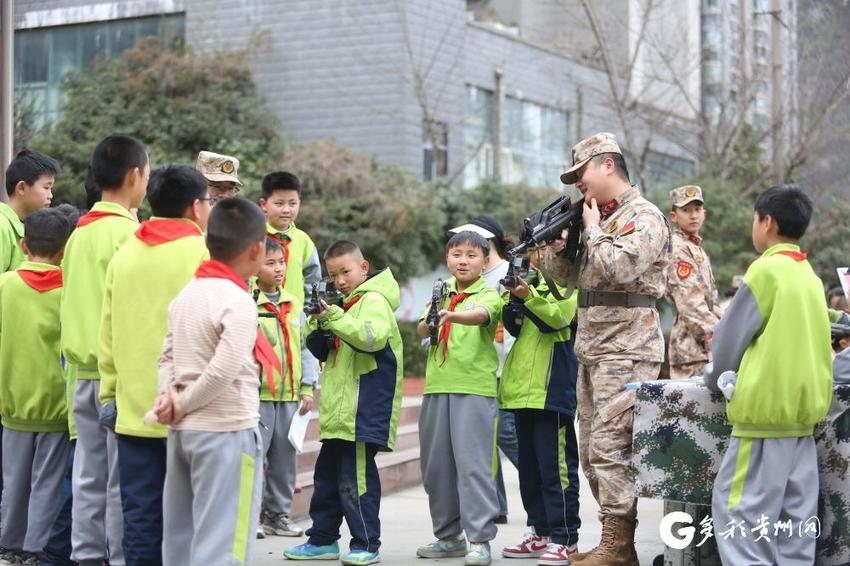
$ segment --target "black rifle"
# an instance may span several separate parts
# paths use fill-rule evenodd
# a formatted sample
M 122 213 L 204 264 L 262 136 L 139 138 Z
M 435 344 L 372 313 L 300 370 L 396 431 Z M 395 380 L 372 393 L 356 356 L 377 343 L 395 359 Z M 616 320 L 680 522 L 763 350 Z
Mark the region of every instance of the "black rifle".
M 512 289 L 516 287 L 519 279 L 528 280 L 530 269 L 530 258 L 524 255 L 522 256 L 509 257 L 509 261 L 508 270 L 504 278 L 500 279 L 499 283 L 506 288 Z
M 428 327 L 430 342 L 432 346 L 437 344 L 438 340 L 439 324 L 439 311 L 441 310 L 443 301 L 447 293 L 447 284 L 442 279 L 438 279 L 435 283 L 432 292 L 432 298 L 429 310 L 426 319 L 426 323 Z
M 332 281 L 322 280 L 312 284 L 311 294 L 304 307 L 304 311 L 309 315 L 315 315 L 322 311 L 321 301 L 329 305 L 337 304 L 341 302 L 343 297 L 342 293 L 336 289 Z
M 571 201 L 570 197 L 562 196 L 539 211 L 533 213 L 524 219 L 519 244 L 508 252 L 510 258 L 518 256 L 545 243 L 547 244 L 561 238 L 564 230 L 568 231 L 565 249 L 559 253 L 571 263 L 575 262 L 579 252 L 584 200 L 579 198 L 575 203 Z

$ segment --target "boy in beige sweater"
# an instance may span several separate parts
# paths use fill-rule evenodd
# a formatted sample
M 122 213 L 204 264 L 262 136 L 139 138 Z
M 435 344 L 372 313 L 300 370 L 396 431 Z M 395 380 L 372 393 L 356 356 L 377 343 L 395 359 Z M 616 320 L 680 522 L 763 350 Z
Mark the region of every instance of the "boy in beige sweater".
M 212 259 L 202 264 L 194 277 L 169 306 L 169 324 L 159 362 L 160 395 L 153 410 L 159 422 L 170 426 L 167 444 L 167 466 L 163 502 L 164 527 L 163 564 L 201 566 L 250 564 L 259 510 L 262 464 L 262 441 L 258 428 L 259 400 L 259 370 L 253 355 L 257 333 L 257 311 L 245 281 L 257 272 L 264 257 L 265 217 L 256 205 L 242 198 L 230 198 L 220 201 L 210 214 L 206 240 Z

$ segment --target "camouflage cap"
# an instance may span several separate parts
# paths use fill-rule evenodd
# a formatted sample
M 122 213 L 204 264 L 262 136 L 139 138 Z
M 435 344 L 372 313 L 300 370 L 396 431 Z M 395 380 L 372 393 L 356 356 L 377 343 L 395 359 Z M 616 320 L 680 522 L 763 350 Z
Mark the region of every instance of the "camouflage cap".
M 691 202 L 696 201 L 703 203 L 704 201 L 701 187 L 694 185 L 686 185 L 671 190 L 670 195 L 671 201 L 673 206 L 679 208 L 684 206 Z
M 210 181 L 227 181 L 234 182 L 239 185 L 243 185 L 237 175 L 239 164 L 239 160 L 234 157 L 215 153 L 207 151 L 200 151 L 197 158 L 196 169 L 203 174 L 206 179 Z
M 609 153 L 623 154 L 613 133 L 602 132 L 588 137 L 574 145 L 572 149 L 572 166 L 560 176 L 562 183 L 567 184 L 574 184 L 577 180 L 577 173 L 590 159 L 598 155 Z

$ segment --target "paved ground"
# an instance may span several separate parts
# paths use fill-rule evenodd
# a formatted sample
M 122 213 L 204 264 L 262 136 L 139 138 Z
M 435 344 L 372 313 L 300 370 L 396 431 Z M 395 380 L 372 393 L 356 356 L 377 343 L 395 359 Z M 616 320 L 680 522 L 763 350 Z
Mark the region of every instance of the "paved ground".
M 463 564 L 463 558 L 429 561 L 416 558 L 415 551 L 417 547 L 432 540 L 426 493 L 420 485 L 385 496 L 382 501 L 381 515 L 382 523 L 382 564 L 394 566 L 426 566 L 431 563 Z M 499 526 L 499 533 L 492 543 L 494 563 L 517 566 L 535 564 L 534 561 L 503 559 L 500 554 L 501 548 L 518 542 L 527 529 L 520 498 L 516 472 L 508 462 L 505 471 L 506 487 L 509 499 L 509 524 Z M 664 546 L 658 535 L 658 525 L 663 514 L 661 501 L 641 499 L 638 506 L 639 523 L 636 541 L 641 565 L 650 566 L 655 555 L 663 552 Z M 579 550 L 586 550 L 596 545 L 600 537 L 601 527 L 596 514 L 598 508 L 586 483 L 581 483 L 581 524 Z M 256 541 L 254 565 L 259 566 L 298 564 L 281 559 L 283 549 L 307 540 L 279 537 L 269 537 Z M 343 522 L 343 536 L 340 543 L 342 553 L 347 550 L 348 534 Z M 317 561 L 304 564 L 338 564 L 338 562 L 323 562 Z M 309 525 L 308 519 L 300 524 L 305 527 Z

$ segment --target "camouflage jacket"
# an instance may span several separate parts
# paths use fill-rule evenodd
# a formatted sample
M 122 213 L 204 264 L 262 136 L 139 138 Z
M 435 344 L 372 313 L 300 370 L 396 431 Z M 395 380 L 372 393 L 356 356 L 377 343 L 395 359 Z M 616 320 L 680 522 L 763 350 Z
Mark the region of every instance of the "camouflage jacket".
M 637 390 L 633 434 L 633 466 L 635 470 L 635 496 L 679 501 L 710 506 L 714 479 L 727 448 L 732 428 L 726 418 L 726 402 L 720 393 L 712 392 L 698 380 L 643 382 Z M 836 385 L 834 391 L 832 407 L 826 419 L 815 428 L 814 434 L 817 450 L 819 477 L 818 517 L 820 522 L 820 535 L 817 541 L 816 566 L 833 566 L 850 564 L 850 385 Z
M 690 236 L 676 226 L 672 230 L 672 258 L 668 271 L 668 279 L 665 297 L 675 307 L 677 314 L 670 336 L 669 357 L 671 365 L 679 365 L 708 360 L 710 339 L 720 315 L 717 290 L 709 258 L 700 245 L 701 239 L 697 236 Z
M 583 290 L 627 292 L 653 296 L 659 298 L 664 295 L 671 248 L 669 227 L 665 218 L 657 207 L 642 197 L 637 187 L 632 187 L 617 199 L 613 206 L 603 207 L 603 217 L 599 225 L 586 228 L 583 233 L 585 249 L 578 277 L 578 287 Z M 597 306 L 578 309 L 578 327 L 575 349 L 577 357 L 583 364 L 594 364 L 605 359 L 623 359 L 662 362 L 664 357 L 664 343 L 657 310 L 653 308 L 636 308 Z M 607 216 L 604 209 L 614 207 Z

